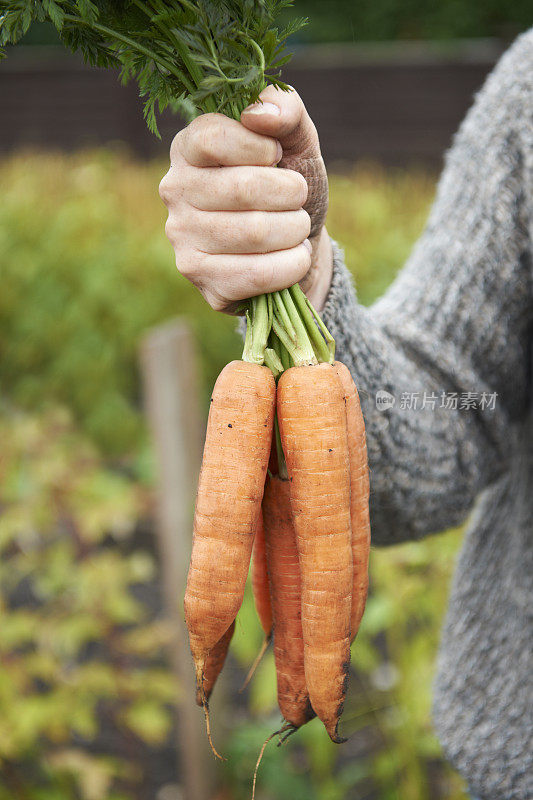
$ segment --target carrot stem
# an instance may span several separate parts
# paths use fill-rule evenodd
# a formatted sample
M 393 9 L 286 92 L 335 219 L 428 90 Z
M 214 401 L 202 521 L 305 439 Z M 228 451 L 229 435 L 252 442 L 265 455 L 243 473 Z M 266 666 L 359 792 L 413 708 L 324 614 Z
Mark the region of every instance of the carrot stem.
M 284 370 L 284 366 L 276 352 L 273 348 L 269 348 L 267 347 L 264 352 L 264 364 L 271 370 L 276 380 Z
M 300 292 L 304 297 L 306 305 L 312 314 L 327 343 L 331 358 L 330 363 L 333 363 L 335 356 L 335 340 L 334 338 L 327 328 L 322 319 L 309 300 L 301 291 L 300 286 L 294 287 L 296 292 Z
M 309 339 L 305 333 L 305 328 L 303 339 L 298 341 L 297 346 L 293 343 L 279 320 L 275 311 L 273 316 L 272 327 L 274 331 L 292 358 L 295 365 L 299 366 L 317 364 L 317 360 Z
M 280 291 L 273 293 L 273 301 L 274 303 L 281 322 L 290 338 L 297 342 L 297 338 L 296 331 L 284 303 Z
M 283 480 L 288 480 L 288 472 L 285 457 L 283 450 L 277 414 L 276 413 L 274 420 L 274 429 L 276 441 L 276 448 L 278 464 L 278 469 L 279 477 Z
M 243 361 L 254 363 L 262 365 L 265 359 L 265 351 L 272 322 L 272 304 L 268 299 L 265 294 L 252 298 L 251 303 L 251 314 L 247 312 L 247 330 L 242 358 Z
M 288 292 L 295 305 L 309 337 L 311 341 L 315 354 L 319 362 L 324 362 L 333 363 L 334 350 L 331 354 L 330 347 L 323 334 L 323 330 L 318 328 L 315 320 L 318 316 L 307 299 L 307 298 L 297 283 L 289 289 Z M 323 326 L 325 331 L 333 342 L 333 338 L 325 326 Z
M 297 341 L 298 345 L 305 350 L 312 350 L 312 344 L 303 320 L 294 302 L 289 289 L 283 289 L 280 293 L 287 312 L 296 331 Z
M 290 368 L 292 365 L 291 358 L 288 352 L 280 341 L 280 348 L 281 350 L 280 357 L 285 370 Z

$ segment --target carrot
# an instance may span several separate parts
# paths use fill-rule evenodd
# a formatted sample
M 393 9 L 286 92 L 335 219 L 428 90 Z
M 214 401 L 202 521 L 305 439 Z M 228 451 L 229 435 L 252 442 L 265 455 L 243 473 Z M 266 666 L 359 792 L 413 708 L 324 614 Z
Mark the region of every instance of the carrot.
M 266 640 L 270 641 L 272 633 L 272 626 L 273 622 L 268 573 L 267 567 L 265 541 L 264 522 L 263 515 L 260 513 L 259 522 L 254 541 L 252 564 L 252 587 L 255 606 Z
M 263 518 L 261 513 L 255 536 L 252 559 L 252 589 L 256 610 L 265 635 L 259 651 L 250 668 L 240 692 L 246 688 L 253 676 L 267 649 L 272 637 L 272 610 L 271 606 L 269 582 L 266 559 Z
M 202 685 L 197 687 L 196 694 L 196 701 L 199 706 L 203 706 L 207 702 L 208 702 L 217 679 L 224 665 L 230 643 L 234 633 L 235 625 L 235 620 L 230 626 L 226 632 L 209 652 L 206 659 L 203 672 Z
M 193 544 L 184 604 L 191 648 L 196 670 L 197 685 L 201 693 L 208 654 L 228 630 L 241 606 L 261 504 L 272 436 L 275 399 L 275 382 L 270 369 L 253 363 L 233 361 L 223 369 L 216 382 L 212 396 L 195 511 Z
M 315 716 L 307 690 L 304 666 L 304 645 L 301 614 L 301 589 L 300 568 L 290 501 L 290 482 L 277 476 L 267 476 L 263 501 L 263 513 L 265 529 L 266 553 L 271 592 L 274 627 L 274 653 L 276 666 L 278 703 L 284 719 L 297 729 Z
M 337 373 L 331 364 L 322 363 L 317 366 L 298 366 L 285 371 L 278 382 L 277 407 L 281 438 L 291 485 L 290 494 L 301 571 L 302 591 L 301 599 L 305 673 L 312 707 L 324 724 L 331 739 L 335 742 L 341 741 L 337 730 L 347 687 L 350 656 L 350 630 L 352 579 L 349 460 L 344 396 Z
M 356 386 L 348 369 L 343 363 L 336 361 L 334 366 L 343 388 L 346 407 L 348 442 L 350 465 L 351 497 L 350 507 L 351 512 L 353 572 L 352 606 L 351 619 L 351 640 L 355 639 L 363 614 L 366 602 L 369 581 L 368 572 L 370 545 L 369 494 L 369 475 L 364 421 Z

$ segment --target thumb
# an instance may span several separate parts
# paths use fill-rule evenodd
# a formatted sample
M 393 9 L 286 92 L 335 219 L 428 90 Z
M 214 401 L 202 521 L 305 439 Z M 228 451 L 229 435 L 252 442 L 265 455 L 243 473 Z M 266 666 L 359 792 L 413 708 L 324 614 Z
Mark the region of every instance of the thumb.
M 327 176 L 321 153 L 317 131 L 301 99 L 295 90 L 283 91 L 271 85 L 261 92 L 259 101 L 243 111 L 241 115 L 241 123 L 251 131 L 276 138 L 282 146 L 283 154 L 279 167 L 300 171 L 308 185 L 308 196 L 304 208 L 311 216 L 311 238 L 319 234 L 324 223 L 328 205 L 328 189 Z
M 242 112 L 241 123 L 254 132 L 270 136 L 279 140 L 284 152 L 284 157 L 313 157 L 320 156 L 320 149 L 317 131 L 299 95 L 293 90 L 286 92 L 269 85 L 261 94 L 258 102 L 249 107 Z

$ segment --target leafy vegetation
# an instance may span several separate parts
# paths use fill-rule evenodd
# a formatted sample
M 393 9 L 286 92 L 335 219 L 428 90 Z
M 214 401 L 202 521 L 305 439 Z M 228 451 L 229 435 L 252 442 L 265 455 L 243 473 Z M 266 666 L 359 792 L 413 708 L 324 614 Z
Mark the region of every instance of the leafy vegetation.
M 135 78 L 146 101 L 144 111 L 149 128 L 157 133 L 155 108 L 179 110 L 187 117 L 210 111 L 219 111 L 237 119 L 246 105 L 255 101 L 267 82 L 286 89 L 280 78 L 280 68 L 291 57 L 283 52 L 286 38 L 306 24 L 302 19 L 290 19 L 284 29 L 274 27 L 280 12 L 293 4 L 288 0 L 201 0 L 195 3 L 188 0 L 127 0 L 119 3 L 112 0 L 96 3 L 86 0 L 3 0 L 0 6 L 0 45 L 15 44 L 27 33 L 33 23 L 51 22 L 63 43 L 74 52 L 80 51 L 86 61 L 96 66 L 120 68 L 123 82 Z
M 165 165 L 137 164 L 118 152 L 100 151 L 72 156 L 26 154 L 0 163 L 3 202 L 0 208 L 0 259 L 4 276 L 0 298 L 0 381 L 3 404 L 0 408 L 0 605 L 3 621 L 0 636 L 0 769 L 3 783 L 0 800 L 18 796 L 38 800 L 148 800 L 139 754 L 167 738 L 176 691 L 163 654 L 167 632 L 140 601 L 140 590 L 158 577 L 151 555 L 137 546 L 133 533 L 136 521 L 150 513 L 144 478 L 149 478 L 136 360 L 139 340 L 146 328 L 177 315 L 187 318 L 197 332 L 206 400 L 220 367 L 240 351 L 233 318 L 215 314 L 175 269 L 171 249 L 163 236 L 164 210 L 156 193 Z M 461 800 L 465 797 L 457 777 L 443 764 L 429 719 L 432 667 L 459 533 L 372 553 L 372 593 L 360 636 L 353 650 L 354 673 L 345 726 L 353 739 L 341 748 L 330 745 L 317 723 L 312 723 L 283 748 L 267 750 L 260 774 L 261 797 L 279 800 L 362 798 L 372 791 L 382 800 Z M 351 176 L 332 176 L 330 229 L 346 249 L 363 300 L 368 303 L 389 283 L 423 225 L 434 188 L 433 177 L 360 166 Z M 249 778 L 260 745 L 272 727 L 275 704 L 273 659 L 271 653 L 261 666 L 247 696 L 247 721 L 236 711 L 226 774 L 229 798 L 249 798 Z M 262 635 L 248 594 L 235 635 L 229 674 L 250 664 Z M 99 741 L 102 719 L 111 719 L 116 738 L 127 737 L 128 749 L 111 753 Z
M 438 40 L 487 37 L 511 38 L 531 26 L 531 10 L 529 0 L 520 0 L 510 3 L 499 0 L 488 0 L 482 3 L 474 3 L 469 0 L 457 0 L 435 4 L 432 0 L 412 0 L 408 3 L 398 3 L 393 0 L 357 0 L 327 0 L 295 0 L 295 13 L 309 18 L 309 24 L 298 33 L 295 39 L 298 43 L 317 42 L 370 42 L 396 40 Z M 30 28 L 24 39 L 24 44 L 53 44 L 58 42 L 57 32 L 51 24 L 36 24 Z
M 151 619 L 146 607 L 131 592 L 154 577 L 155 565 L 150 553 L 124 548 L 134 525 L 146 508 L 144 493 L 132 483 L 103 466 L 94 447 L 75 430 L 66 411 L 49 411 L 40 416 L 16 413 L 3 407 L 0 422 L 1 457 L 0 462 L 0 612 L 3 620 L 0 632 L 0 742 L 1 800 L 18 797 L 104 800 L 118 780 L 126 792 L 114 798 L 126 797 L 138 778 L 133 765 L 116 753 L 91 752 L 91 744 L 99 738 L 102 721 L 116 728 L 118 738 L 131 738 L 144 746 L 165 741 L 171 725 L 170 704 L 177 699 L 177 689 L 163 661 L 163 647 L 169 635 L 161 621 Z

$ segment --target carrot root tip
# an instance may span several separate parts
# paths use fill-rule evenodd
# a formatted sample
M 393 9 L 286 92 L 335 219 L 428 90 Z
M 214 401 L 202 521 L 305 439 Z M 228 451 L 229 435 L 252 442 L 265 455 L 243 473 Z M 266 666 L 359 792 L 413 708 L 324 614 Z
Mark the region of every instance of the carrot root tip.
M 210 723 L 209 709 L 207 700 L 204 700 L 203 705 L 204 714 L 206 723 L 206 732 L 207 736 L 213 755 L 218 759 L 222 761 L 227 761 L 224 757 L 219 754 L 214 745 L 211 734 Z
M 222 756 L 220 755 L 214 746 L 211 733 L 210 719 L 208 698 L 206 696 L 203 685 L 204 671 L 204 663 L 196 665 L 197 697 L 197 703 L 199 699 L 200 701 L 199 705 L 203 708 L 206 726 L 206 733 L 213 755 L 218 759 L 222 761 L 227 760 Z
M 292 736 L 299 728 L 291 723 L 288 723 L 287 726 L 284 726 L 284 729 L 281 729 L 280 733 L 284 730 L 288 730 L 283 737 L 281 735 L 277 745 L 277 748 L 281 746 L 286 742 L 288 738 Z
M 268 744 L 275 736 L 279 736 L 285 732 L 289 728 L 295 727 L 288 723 L 278 730 L 269 735 L 262 745 L 256 764 L 254 771 L 252 791 L 252 796 L 251 800 L 255 800 L 255 793 L 258 770 L 265 750 Z
M 332 742 L 336 744 L 342 744 L 348 741 L 348 739 L 339 735 L 338 730 L 338 721 L 335 725 L 334 729 L 326 728 L 328 734 Z

